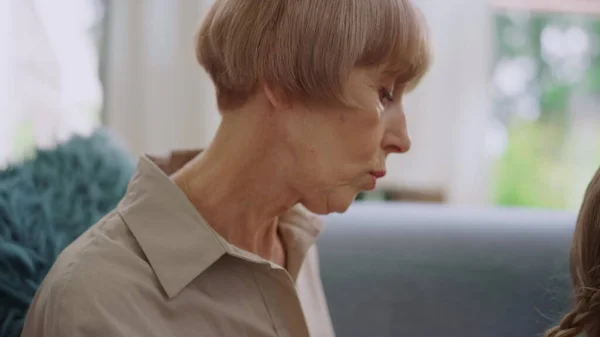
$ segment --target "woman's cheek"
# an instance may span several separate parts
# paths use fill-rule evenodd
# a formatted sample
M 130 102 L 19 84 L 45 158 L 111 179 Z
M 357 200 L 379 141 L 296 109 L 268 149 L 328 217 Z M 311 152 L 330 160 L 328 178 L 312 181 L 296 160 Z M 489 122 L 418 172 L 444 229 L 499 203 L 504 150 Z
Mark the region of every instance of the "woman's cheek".
M 385 108 L 382 103 L 378 100 L 376 104 L 371 105 L 369 109 L 364 111 L 362 114 L 364 116 L 363 121 L 364 125 L 368 125 L 371 127 L 376 127 L 382 123 L 383 119 L 383 115 Z
M 382 134 L 380 125 L 375 125 L 364 130 L 364 136 L 360 138 L 360 149 L 361 156 L 363 160 L 371 160 L 377 153 L 381 144 Z

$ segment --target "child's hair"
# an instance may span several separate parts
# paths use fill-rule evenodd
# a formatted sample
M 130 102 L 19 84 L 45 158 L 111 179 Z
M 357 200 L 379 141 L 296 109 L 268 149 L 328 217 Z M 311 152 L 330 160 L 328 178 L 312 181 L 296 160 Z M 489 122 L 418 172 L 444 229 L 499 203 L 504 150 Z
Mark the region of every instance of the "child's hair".
M 197 35 L 196 57 L 215 83 L 218 104 L 221 109 L 238 107 L 247 101 L 260 84 L 276 87 L 291 98 L 328 103 L 346 103 L 345 86 L 351 71 L 356 67 L 376 67 L 386 74 L 394 77 L 412 87 L 427 70 L 429 63 L 429 49 L 426 29 L 421 13 L 407 0 L 216 0 L 202 24 Z
M 544 337 L 575 337 L 579 336 L 594 337 L 600 337 L 600 169 L 595 175 L 587 188 L 578 217 L 570 254 L 570 270 L 574 293 L 575 304 L 573 309 L 567 314 L 563 318 L 557 326 L 547 331 Z

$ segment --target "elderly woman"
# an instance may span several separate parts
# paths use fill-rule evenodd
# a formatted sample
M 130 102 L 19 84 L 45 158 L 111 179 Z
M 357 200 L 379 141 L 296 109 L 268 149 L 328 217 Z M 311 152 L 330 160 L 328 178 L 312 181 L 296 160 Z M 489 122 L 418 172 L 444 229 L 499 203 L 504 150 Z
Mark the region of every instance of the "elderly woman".
M 360 191 L 374 189 L 377 179 L 384 175 L 387 155 L 409 151 L 410 145 L 402 103 L 403 94 L 415 85 L 427 69 L 429 52 L 420 16 L 408 0 L 217 0 L 200 28 L 197 40 L 197 58 L 214 82 L 222 123 L 207 150 L 172 156 L 172 162 L 153 162 L 152 158 L 143 155 L 120 206 L 74 242 L 61 255 L 45 279 L 28 312 L 23 337 L 141 336 L 326 337 L 334 335 L 320 279 L 315 241 L 322 227 L 317 215 L 345 211 Z

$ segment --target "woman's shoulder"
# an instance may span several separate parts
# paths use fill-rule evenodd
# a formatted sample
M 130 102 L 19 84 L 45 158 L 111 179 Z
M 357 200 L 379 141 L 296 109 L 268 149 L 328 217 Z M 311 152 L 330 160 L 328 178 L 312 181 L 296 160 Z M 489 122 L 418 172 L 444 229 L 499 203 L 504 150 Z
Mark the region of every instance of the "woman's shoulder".
M 90 228 L 63 250 L 52 267 L 43 283 L 45 283 L 51 287 L 57 286 L 60 288 L 85 287 L 88 294 L 95 286 L 100 290 L 111 284 L 128 283 L 133 279 L 152 278 L 152 271 L 143 253 L 132 234 L 119 214 L 116 210 L 109 213 L 102 219 Z M 133 278 L 132 273 L 140 274 Z
M 98 328 L 107 328 L 120 324 L 120 320 L 128 314 L 132 304 L 127 298 L 143 285 L 139 282 L 152 282 L 152 271 L 127 228 L 117 212 L 111 212 L 72 243 L 60 254 L 39 288 L 29 309 L 25 325 L 24 336 L 44 336 L 47 332 L 38 335 L 45 317 L 55 317 L 50 321 L 53 327 L 43 326 L 54 334 L 59 330 L 67 331 L 75 325 L 84 323 L 92 319 L 98 322 Z

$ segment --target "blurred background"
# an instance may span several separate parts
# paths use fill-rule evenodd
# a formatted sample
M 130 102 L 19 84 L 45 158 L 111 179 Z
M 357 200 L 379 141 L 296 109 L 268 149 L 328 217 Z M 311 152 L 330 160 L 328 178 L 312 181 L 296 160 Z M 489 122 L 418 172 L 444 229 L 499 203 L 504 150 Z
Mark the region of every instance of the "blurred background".
M 389 174 L 374 192 L 362 195 L 358 199 L 404 200 L 479 206 L 495 205 L 574 210 L 578 208 L 585 188 L 600 163 L 600 3 L 595 1 L 506 0 L 415 0 L 429 22 L 434 53 L 433 67 L 419 88 L 406 97 L 406 109 L 413 142 L 412 152 L 389 160 Z M 76 134 L 88 134 L 101 125 L 108 127 L 133 154 L 149 153 L 160 154 L 175 149 L 207 146 L 219 122 L 212 84 L 194 60 L 194 32 L 212 0 L 0 0 L 0 167 L 31 157 L 35 148 L 50 148 Z

